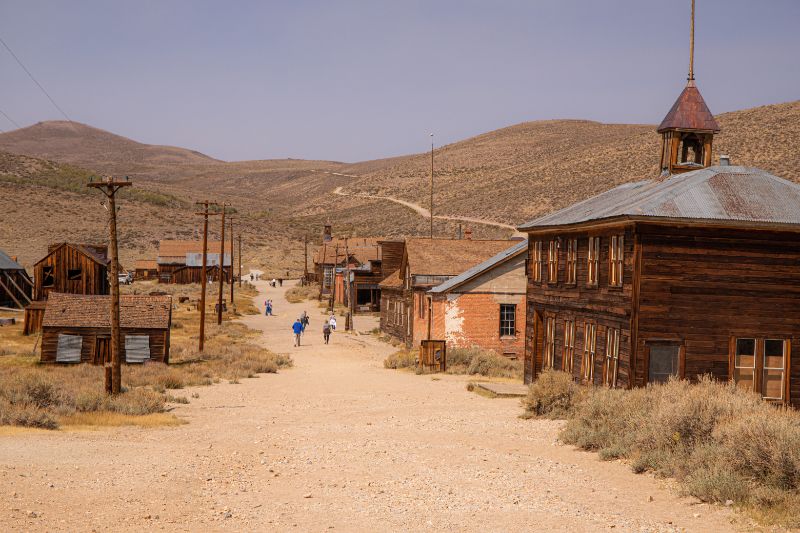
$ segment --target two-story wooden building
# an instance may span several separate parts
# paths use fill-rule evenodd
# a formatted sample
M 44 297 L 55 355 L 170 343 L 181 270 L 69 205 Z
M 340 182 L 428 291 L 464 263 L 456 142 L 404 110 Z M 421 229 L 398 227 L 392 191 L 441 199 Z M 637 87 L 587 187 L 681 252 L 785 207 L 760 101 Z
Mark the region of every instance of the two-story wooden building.
M 580 381 L 617 387 L 642 386 L 675 377 L 691 379 L 707 374 L 761 394 L 765 399 L 800 406 L 800 303 L 800 186 L 759 169 L 726 165 L 710 167 L 713 135 L 719 128 L 690 76 L 689 83 L 657 131 L 662 134 L 662 176 L 622 186 L 520 226 L 529 237 L 525 379 L 528 383 L 544 368 L 564 369 Z

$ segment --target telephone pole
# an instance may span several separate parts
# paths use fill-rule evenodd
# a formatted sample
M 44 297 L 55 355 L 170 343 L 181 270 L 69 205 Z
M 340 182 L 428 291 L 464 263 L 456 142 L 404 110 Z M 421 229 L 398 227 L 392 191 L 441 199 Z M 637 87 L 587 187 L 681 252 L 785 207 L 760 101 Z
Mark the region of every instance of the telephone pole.
M 202 257 L 201 280 L 200 312 L 201 314 L 200 320 L 199 343 L 198 351 L 203 353 L 204 347 L 205 324 L 206 302 L 207 272 L 207 264 L 208 224 L 208 216 L 215 214 L 209 212 L 209 206 L 214 206 L 218 204 L 207 201 L 196 203 L 203 206 L 203 212 L 195 214 L 204 216 L 203 235 L 203 248 Z
M 239 278 L 238 282 L 240 289 L 242 286 L 242 236 L 240 231 L 238 238 L 238 256 Z
M 308 237 L 307 233 L 304 237 L 304 274 L 302 286 L 308 283 L 309 274 L 308 271 Z
M 98 182 L 91 181 L 87 187 L 100 189 L 108 198 L 110 242 L 110 251 L 111 270 L 110 274 L 111 304 L 111 362 L 105 361 L 105 389 L 108 394 L 119 394 L 121 390 L 120 311 L 118 249 L 115 194 L 122 188 L 133 185 L 126 176 L 126 181 L 114 181 L 111 176 L 107 180 Z
M 430 237 L 432 241 L 434 234 L 434 202 L 433 198 L 434 192 L 434 139 L 433 141 L 434 134 L 432 133 L 430 134 L 431 142 L 431 155 L 430 178 Z
M 234 302 L 234 282 L 233 278 L 234 272 L 234 242 L 233 215 L 230 218 L 230 244 L 231 266 L 230 291 L 230 303 L 233 304 Z
M 220 244 L 219 275 L 218 309 L 217 310 L 217 324 L 222 325 L 223 307 L 224 274 L 225 230 L 225 215 L 226 207 L 230 204 L 223 203 L 221 211 L 221 237 Z

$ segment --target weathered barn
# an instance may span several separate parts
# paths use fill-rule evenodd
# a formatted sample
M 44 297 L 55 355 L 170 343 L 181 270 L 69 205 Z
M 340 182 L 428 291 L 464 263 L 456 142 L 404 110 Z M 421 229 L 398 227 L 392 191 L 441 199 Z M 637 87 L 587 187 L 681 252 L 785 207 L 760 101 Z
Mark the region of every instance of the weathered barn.
M 158 275 L 158 264 L 156 260 L 139 259 L 134 262 L 134 280 L 144 280 L 157 279 Z
M 109 293 L 109 285 L 108 274 L 110 262 L 107 256 L 107 246 L 86 244 L 58 243 L 49 246 L 47 255 L 34 265 L 34 300 L 46 300 L 50 292 L 90 295 L 103 295 Z
M 391 309 L 400 310 L 406 315 L 397 321 L 405 324 L 405 331 L 398 338 L 409 346 L 416 345 L 422 340 L 427 338 L 427 325 L 429 310 L 429 299 L 426 294 L 429 289 L 444 282 L 509 247 L 512 243 L 506 240 L 434 239 L 414 238 L 406 241 L 402 260 L 397 276 L 401 283 L 401 288 L 390 291 L 381 303 Z M 397 336 L 401 329 L 390 325 L 382 318 L 388 318 L 389 314 L 382 313 L 381 327 L 385 333 Z M 386 287 L 386 281 L 382 287 Z
M 525 378 L 528 383 L 544 368 L 553 367 L 572 373 L 574 379 L 616 387 L 644 386 L 674 376 L 693 380 L 705 373 L 758 393 L 768 400 L 800 406 L 800 359 L 791 357 L 800 347 L 800 186 L 761 170 L 727 165 L 703 168 L 711 159 L 711 137 L 719 129 L 691 79 L 688 96 L 685 90 L 659 129 L 663 136 L 662 177 L 622 186 L 521 226 L 529 238 Z
M 111 332 L 110 313 L 111 301 L 110 296 L 79 295 L 51 293 L 47 302 L 42 327 L 41 363 L 83 363 L 102 364 L 110 360 L 110 340 Z M 141 363 L 149 361 L 169 363 L 170 334 L 172 303 L 171 296 L 120 295 L 121 359 L 128 363 Z
M 202 279 L 202 259 L 203 245 L 202 241 L 169 240 L 160 240 L 157 260 L 158 278 L 160 283 L 174 283 L 179 284 L 200 283 Z M 218 281 L 220 258 L 220 241 L 208 241 L 206 257 L 207 275 L 211 281 Z M 225 280 L 230 281 L 232 272 L 231 256 L 226 247 L 226 251 L 223 258 L 224 262 L 223 271 Z
M 511 247 L 428 291 L 430 311 L 428 319 L 429 339 L 446 340 L 448 348 L 483 348 L 514 359 L 524 357 L 525 310 L 527 242 L 521 241 Z
M 33 284 L 26 271 L 16 260 L 0 250 L 0 307 L 12 307 L 23 308 L 31 302 Z

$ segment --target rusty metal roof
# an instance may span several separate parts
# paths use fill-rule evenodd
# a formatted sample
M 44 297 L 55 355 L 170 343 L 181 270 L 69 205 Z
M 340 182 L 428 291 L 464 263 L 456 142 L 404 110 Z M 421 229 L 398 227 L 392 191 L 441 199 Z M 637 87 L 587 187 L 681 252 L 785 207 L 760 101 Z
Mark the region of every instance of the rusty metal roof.
M 670 129 L 691 130 L 697 130 L 719 132 L 720 128 L 714 117 L 707 106 L 701 94 L 692 80 L 687 85 L 681 93 L 657 129 L 658 134 Z
M 48 298 L 43 319 L 43 327 L 68 327 L 111 328 L 110 319 L 111 297 L 107 295 L 84 295 L 51 293 Z M 166 329 L 170 328 L 172 296 L 120 295 L 120 324 L 121 328 Z
M 800 225 L 800 185 L 785 180 L 760 169 L 736 166 L 718 166 L 672 176 L 663 181 L 651 180 L 626 184 L 556 212 L 544 216 L 522 225 L 520 230 L 575 224 L 623 216 L 634 217 L 652 217 L 766 224 Z
M 496 266 L 504 263 L 508 260 L 515 257 L 519 254 L 527 251 L 528 241 L 522 240 L 513 246 L 497 254 L 483 262 L 471 268 L 441 284 L 433 288 L 428 292 L 435 293 L 445 293 L 465 283 L 479 275 L 490 270 Z

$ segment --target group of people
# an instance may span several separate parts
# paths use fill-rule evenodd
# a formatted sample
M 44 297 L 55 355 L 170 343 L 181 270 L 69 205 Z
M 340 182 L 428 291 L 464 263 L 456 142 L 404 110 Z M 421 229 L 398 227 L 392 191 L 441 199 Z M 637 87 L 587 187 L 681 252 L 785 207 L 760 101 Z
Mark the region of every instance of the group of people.
M 295 338 L 294 341 L 294 346 L 298 348 L 301 344 L 301 338 L 310 322 L 309 317 L 306 311 L 303 311 L 302 315 L 293 323 L 292 330 Z M 323 323 L 322 331 L 325 345 L 329 343 L 331 333 L 336 330 L 336 319 L 334 314 L 331 314 L 329 318 Z
M 283 284 L 283 278 L 279 278 L 277 279 L 273 278 L 270 282 L 270 286 L 274 288 L 279 285 L 281 288 Z

